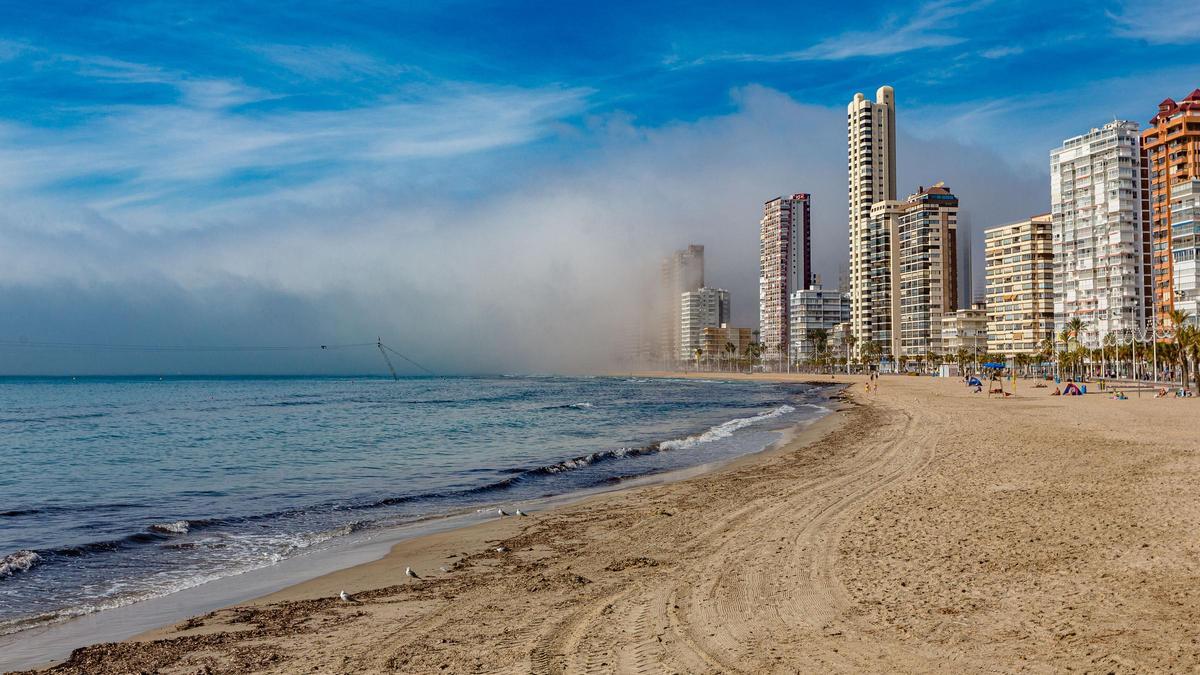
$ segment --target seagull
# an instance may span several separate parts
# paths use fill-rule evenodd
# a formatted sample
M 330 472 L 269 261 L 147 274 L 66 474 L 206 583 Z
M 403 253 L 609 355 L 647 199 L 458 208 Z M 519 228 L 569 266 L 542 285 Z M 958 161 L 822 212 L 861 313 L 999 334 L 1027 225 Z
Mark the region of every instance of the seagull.
M 501 508 L 497 508 L 497 513 L 499 517 L 504 517 L 510 515 Z
M 420 579 L 421 577 L 414 571 L 413 571 L 411 567 L 406 567 L 405 572 L 406 576 L 415 579 Z
M 507 551 L 508 550 L 506 547 L 500 546 L 501 547 L 497 547 L 493 550 L 496 552 L 502 553 Z
M 515 515 L 523 517 L 529 515 L 527 514 L 518 508 L 518 509 L 515 510 Z
M 339 594 L 339 597 L 341 601 L 349 603 L 356 603 L 357 601 L 352 596 L 348 594 L 342 589 Z

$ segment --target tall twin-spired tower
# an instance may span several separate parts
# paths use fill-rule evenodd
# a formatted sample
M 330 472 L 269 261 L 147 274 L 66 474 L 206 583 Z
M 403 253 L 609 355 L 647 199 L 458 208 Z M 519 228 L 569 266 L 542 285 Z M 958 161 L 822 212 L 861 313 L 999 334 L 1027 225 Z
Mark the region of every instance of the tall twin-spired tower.
M 871 310 L 872 258 L 892 259 L 890 251 L 876 250 L 891 245 L 886 237 L 874 236 L 871 231 L 871 209 L 877 202 L 895 200 L 897 196 L 895 101 L 893 87 L 883 86 L 877 90 L 874 103 L 858 92 L 847 107 L 848 149 L 849 244 L 851 309 L 850 330 L 856 341 L 856 348 L 868 341 L 891 338 L 879 334 L 884 328 L 873 317 L 884 318 Z

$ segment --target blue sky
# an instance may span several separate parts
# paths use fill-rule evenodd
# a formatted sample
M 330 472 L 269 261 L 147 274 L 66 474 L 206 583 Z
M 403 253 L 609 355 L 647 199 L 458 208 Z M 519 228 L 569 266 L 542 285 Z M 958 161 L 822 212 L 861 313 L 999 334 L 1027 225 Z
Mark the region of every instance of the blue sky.
M 146 335 L 179 340 L 154 318 L 184 304 L 225 316 L 218 300 L 236 296 L 246 309 L 241 328 L 199 330 L 214 340 L 298 337 L 297 331 L 256 335 L 263 307 L 292 306 L 317 335 L 379 328 L 370 310 L 395 293 L 429 303 L 393 304 L 382 329 L 440 321 L 434 309 L 454 301 L 479 305 L 457 329 L 469 332 L 485 322 L 520 344 L 522 324 L 562 319 L 537 310 L 571 298 L 551 277 L 591 289 L 618 265 L 650 259 L 694 239 L 718 246 L 709 277 L 735 291 L 735 318 L 753 322 L 753 242 L 738 227 L 755 228 L 760 203 L 778 193 L 804 190 L 817 195 L 822 272 L 831 277 L 844 250 L 844 143 L 837 121 L 852 93 L 893 84 L 900 105 L 902 191 L 940 179 L 961 184 L 974 227 L 994 225 L 1046 207 L 1046 154 L 1059 140 L 1118 116 L 1145 123 L 1164 96 L 1182 97 L 1200 85 L 1200 13 L 1191 2 L 933 2 L 916 3 L 706 4 L 451 2 L 361 3 L 1 2 L 0 49 L 0 238 L 0 333 L 72 338 L 111 323 L 68 308 L 114 303 L 136 319 L 101 329 L 109 340 Z M 460 259 L 473 260 L 472 284 L 499 275 L 522 282 L 499 295 L 533 295 L 528 306 L 447 294 L 436 276 Z M 604 264 L 577 259 L 582 246 L 600 250 Z M 436 332 L 409 332 L 416 344 L 435 341 Z M 477 354 L 464 368 L 482 368 L 490 356 Z M 44 368 L 25 357 L 9 370 Z

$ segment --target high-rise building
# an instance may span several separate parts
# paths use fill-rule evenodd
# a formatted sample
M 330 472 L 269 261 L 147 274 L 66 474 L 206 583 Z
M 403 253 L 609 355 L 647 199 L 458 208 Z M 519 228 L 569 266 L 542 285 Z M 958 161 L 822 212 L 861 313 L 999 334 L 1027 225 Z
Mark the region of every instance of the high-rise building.
M 856 355 L 869 343 L 877 344 L 882 359 L 891 360 L 899 351 L 899 295 L 897 285 L 900 274 L 898 226 L 903 204 L 895 200 L 883 200 L 872 205 L 870 218 L 863 232 L 860 250 L 863 267 L 862 282 L 851 294 L 851 330 L 854 341 L 852 350 Z M 855 321 L 855 303 L 857 299 L 859 321 Z
M 1107 334 L 1118 338 L 1126 331 L 1144 328 L 1151 302 L 1150 235 L 1141 139 L 1136 122 L 1118 120 L 1069 139 L 1051 153 L 1051 191 L 1056 333 L 1078 317 L 1084 326 L 1076 339 L 1089 348 L 1099 347 Z
M 1159 325 L 1169 325 L 1168 312 L 1179 308 L 1181 289 L 1176 280 L 1193 285 L 1195 280 L 1188 278 L 1188 274 L 1178 275 L 1173 271 L 1178 263 L 1189 269 L 1195 268 L 1190 258 L 1180 259 L 1175 248 L 1174 194 L 1179 188 L 1191 193 L 1190 183 L 1200 178 L 1200 89 L 1196 89 L 1179 104 L 1169 98 L 1159 104 L 1159 111 L 1142 134 L 1146 162 L 1144 170 L 1148 173 L 1151 220 L 1153 284 L 1153 303 Z M 1193 300 L 1188 306 L 1196 306 Z
M 1052 221 L 1051 214 L 1043 214 L 1022 221 L 985 230 L 985 258 L 988 324 L 988 351 L 1008 355 L 1037 353 L 1044 341 L 1054 334 L 1054 298 Z
M 896 200 L 896 111 L 893 87 L 883 86 L 877 90 L 874 103 L 857 92 L 847 108 L 848 154 L 849 276 L 851 297 L 851 332 L 856 340 L 856 348 L 869 341 L 879 341 L 881 336 L 889 333 L 891 328 L 876 324 L 878 297 L 872 297 L 869 288 L 879 283 L 873 261 L 886 234 L 872 230 L 873 207 L 880 202 Z
M 959 309 L 945 314 L 940 321 L 940 337 L 937 352 L 945 356 L 951 356 L 962 350 L 978 355 L 987 353 L 989 337 L 988 328 L 988 312 L 985 306 L 977 304 L 968 309 Z
M 680 297 L 682 293 L 699 289 L 704 286 L 704 247 L 700 245 L 691 245 L 684 249 L 679 250 L 663 260 L 660 278 L 659 318 L 660 334 L 659 345 L 657 350 L 659 358 L 672 362 L 678 360 L 681 349 Z
M 1172 283 L 1174 291 L 1174 309 L 1190 314 L 1190 324 L 1200 323 L 1200 263 L 1197 259 L 1200 248 L 1200 177 L 1189 181 L 1176 183 L 1171 187 L 1170 216 L 1172 263 Z
M 702 287 L 696 290 L 683 292 L 680 296 L 680 324 L 681 346 L 678 356 L 679 361 L 691 361 L 696 359 L 696 349 L 701 348 L 701 334 L 704 328 L 713 328 L 728 324 L 730 315 L 730 296 L 727 290 L 714 288 Z
M 941 318 L 958 309 L 957 218 L 959 201 L 941 181 L 910 196 L 899 210 L 898 232 L 899 280 L 893 279 L 893 294 L 898 295 L 900 312 L 898 320 L 893 319 L 893 334 L 898 324 L 900 350 L 897 355 L 915 359 L 924 358 L 940 346 Z
M 787 353 L 789 342 L 789 304 L 791 293 L 807 286 L 812 280 L 810 198 L 808 194 L 798 193 L 790 196 L 773 199 L 764 203 L 764 215 L 760 222 L 760 340 L 765 348 L 765 361 L 779 363 Z
M 798 290 L 792 294 L 790 302 L 790 316 L 791 356 L 794 362 L 803 362 L 813 359 L 816 355 L 816 342 L 810 337 L 816 330 L 823 330 L 828 334 L 839 323 L 849 321 L 849 295 L 833 290 L 824 290 L 820 284 L 813 284 L 809 288 Z

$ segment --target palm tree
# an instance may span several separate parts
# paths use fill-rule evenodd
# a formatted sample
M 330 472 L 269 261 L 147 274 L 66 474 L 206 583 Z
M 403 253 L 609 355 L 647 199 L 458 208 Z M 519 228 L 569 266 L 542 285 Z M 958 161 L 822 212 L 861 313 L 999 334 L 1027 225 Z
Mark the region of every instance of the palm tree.
M 851 333 L 846 336 L 845 342 L 847 349 L 847 374 L 849 374 L 851 368 L 850 353 L 854 348 L 857 343 L 857 337 Z
M 700 371 L 700 363 L 701 357 L 703 353 L 703 349 L 698 347 L 694 350 L 695 356 L 696 369 Z
M 737 347 L 731 342 L 727 342 L 724 346 L 724 351 L 730 356 L 726 357 L 731 359 L 737 350 Z
M 806 335 L 806 339 L 813 344 L 814 350 L 814 357 L 818 362 L 818 366 L 821 358 L 826 349 L 828 341 L 828 331 L 820 328 L 809 330 Z

